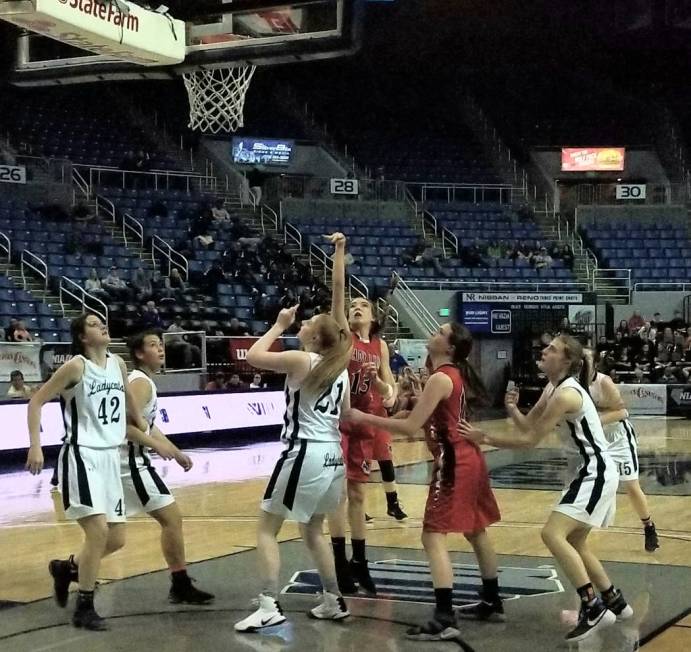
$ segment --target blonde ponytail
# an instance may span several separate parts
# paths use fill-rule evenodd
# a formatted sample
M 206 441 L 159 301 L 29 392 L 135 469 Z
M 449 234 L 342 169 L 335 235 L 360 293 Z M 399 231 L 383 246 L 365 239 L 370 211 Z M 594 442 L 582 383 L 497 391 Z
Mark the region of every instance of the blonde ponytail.
M 315 318 L 315 326 L 320 339 L 321 346 L 319 352 L 322 358 L 306 378 L 303 387 L 307 392 L 318 393 L 328 388 L 348 365 L 351 357 L 352 345 L 352 336 L 346 329 L 341 328 L 334 318 L 323 313 Z

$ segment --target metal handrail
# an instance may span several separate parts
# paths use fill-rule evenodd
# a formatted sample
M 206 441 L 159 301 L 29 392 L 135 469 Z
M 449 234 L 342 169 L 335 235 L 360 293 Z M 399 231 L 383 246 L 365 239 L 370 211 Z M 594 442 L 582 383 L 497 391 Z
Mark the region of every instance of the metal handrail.
M 493 193 L 497 193 L 499 203 L 506 204 L 510 203 L 515 192 L 523 195 L 524 191 L 522 187 L 514 186 L 510 184 L 487 184 L 465 183 L 429 182 L 406 182 L 406 195 L 415 196 L 414 191 L 419 190 L 419 201 L 424 202 L 429 200 L 429 190 L 442 191 L 446 196 L 446 202 L 456 201 L 456 194 L 472 192 L 472 203 L 481 203 L 486 201 L 486 196 L 492 196 L 491 201 L 497 201 Z
M 428 236 L 427 229 L 431 230 L 432 235 L 436 237 L 438 234 L 439 226 L 437 218 L 428 210 L 424 209 L 421 215 L 421 224 L 423 233 L 423 237 L 426 239 Z
M 383 323 L 380 324 L 382 330 L 386 330 L 386 322 L 389 321 L 393 324 L 394 330 L 394 339 L 398 338 L 400 327 L 400 317 L 398 311 L 390 302 L 383 298 L 379 298 L 377 302 L 378 314 L 384 315 Z
M 0 232 L 0 252 L 6 252 L 6 260 L 2 261 L 7 265 L 9 265 L 11 261 L 11 257 L 12 247 L 10 238 L 4 233 Z M 9 269 L 7 269 L 5 274 L 9 274 Z
M 101 195 L 96 195 L 96 214 L 100 217 L 104 214 L 108 220 L 114 224 L 116 223 L 117 210 L 113 202 L 109 199 Z
M 24 268 L 28 268 L 36 273 L 36 275 L 42 278 L 44 286 L 43 289 L 44 297 L 48 290 L 48 267 L 45 261 L 28 250 L 23 250 L 21 253 L 21 264 L 20 262 L 23 289 L 27 290 L 27 275 Z
M 311 269 L 313 270 L 313 258 L 323 267 L 324 271 L 323 280 L 326 285 L 328 278 L 328 272 L 332 272 L 332 261 L 326 252 L 318 246 L 313 243 L 310 243 L 309 254 L 309 261 Z
M 578 288 L 573 291 L 588 292 L 592 288 L 589 282 L 572 282 L 546 281 L 542 282 L 522 281 L 484 281 L 480 279 L 470 280 L 420 279 L 422 280 L 409 280 L 405 282 L 409 290 L 411 286 L 418 286 L 422 289 L 428 289 L 433 288 L 441 290 L 441 289 L 484 286 L 489 290 L 500 289 L 509 290 L 513 288 L 517 291 L 536 291 L 548 289 L 556 291 L 561 290 L 566 287 L 573 288 Z
M 144 246 L 144 228 L 142 223 L 127 213 L 123 214 L 122 227 L 122 236 L 126 246 L 129 246 L 128 231 L 131 231 L 135 236 L 136 243 L 138 247 L 143 250 Z
M 153 235 L 151 242 L 151 252 L 154 270 L 157 266 L 156 252 L 161 253 L 168 261 L 168 271 L 167 276 L 170 276 L 171 272 L 173 266 L 177 267 L 181 272 L 185 281 L 189 280 L 189 262 L 187 258 L 168 243 L 157 235 Z
M 287 243 L 289 239 L 295 242 L 301 252 L 303 249 L 302 233 L 294 226 L 287 222 L 284 225 L 284 242 Z
M 91 196 L 91 188 L 89 184 L 76 167 L 73 167 L 71 173 L 73 188 L 73 203 L 77 204 L 77 190 L 80 191 L 84 199 L 89 200 Z
M 686 292 L 691 290 L 691 282 L 638 282 L 633 285 L 633 292 L 652 291 L 659 286 L 664 286 L 666 290 L 671 291 L 677 291 L 677 290 Z M 654 286 L 650 288 L 646 288 L 642 286 Z
M 358 297 L 369 298 L 369 290 L 367 285 L 358 277 L 352 274 L 348 278 L 348 291 L 351 301 L 354 295 Z
M 207 174 L 201 174 L 192 172 L 156 169 L 147 171 L 123 170 L 117 167 L 103 166 L 95 166 L 83 164 L 75 164 L 74 167 L 86 171 L 89 179 L 88 183 L 90 187 L 102 185 L 102 180 L 106 175 L 112 178 L 120 177 L 120 188 L 126 188 L 126 178 L 132 178 L 151 179 L 154 190 L 169 189 L 171 180 L 184 180 L 186 193 L 195 190 L 213 192 L 217 186 L 217 177 Z M 161 178 L 165 180 L 165 184 L 158 185 Z M 113 186 L 110 182 L 106 185 Z
M 417 318 L 428 333 L 431 334 L 435 332 L 439 329 L 439 324 L 435 318 L 414 293 L 398 273 L 399 272 L 393 271 L 393 279 L 396 283 L 396 294 L 411 312 Z
M 408 187 L 407 183 L 404 192 L 404 196 L 405 200 L 412 208 L 414 212 L 415 217 L 417 218 L 419 211 L 418 201 L 417 201 Z
M 273 230 L 278 231 L 280 226 L 279 217 L 275 211 L 269 206 L 265 204 L 260 204 L 260 221 L 262 233 L 266 234 L 266 230 L 264 221 L 266 217 L 269 222 L 273 225 Z
M 102 319 L 105 324 L 108 325 L 108 307 L 101 299 L 87 292 L 78 284 L 65 276 L 61 276 L 59 290 L 59 296 L 62 315 L 65 316 L 65 302 L 63 299 L 63 294 L 71 297 L 81 305 L 82 313 L 88 311 L 92 312 Z M 87 300 L 96 304 L 103 308 L 101 312 L 92 305 L 87 305 Z
M 452 231 L 445 227 L 442 227 L 442 247 L 444 252 L 444 256 L 447 257 L 446 252 L 447 241 L 450 247 L 455 255 L 457 256 L 459 252 L 459 244 L 458 237 Z

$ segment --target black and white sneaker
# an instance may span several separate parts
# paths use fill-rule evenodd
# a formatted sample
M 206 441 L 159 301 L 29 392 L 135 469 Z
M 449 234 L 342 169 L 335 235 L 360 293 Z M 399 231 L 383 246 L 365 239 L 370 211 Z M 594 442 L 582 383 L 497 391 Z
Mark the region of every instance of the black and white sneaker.
M 358 584 L 360 589 L 372 596 L 376 596 L 377 592 L 377 588 L 372 579 L 369 570 L 367 561 L 361 562 L 354 560 L 350 560 L 350 568 L 354 581 Z
M 70 583 L 78 581 L 78 572 L 71 560 L 60 560 L 56 559 L 49 562 L 49 572 L 53 579 L 53 592 L 56 603 L 62 608 L 66 607 L 68 600 Z
M 654 523 L 644 527 L 645 546 L 645 550 L 649 552 L 653 552 L 660 547 L 659 544 L 659 540 Z
M 308 612 L 309 617 L 320 620 L 341 620 L 350 616 L 348 609 L 342 596 L 335 595 L 328 592 L 324 592 L 321 597 L 320 604 Z
M 585 639 L 598 630 L 614 624 L 616 620 L 615 614 L 607 608 L 603 602 L 598 597 L 592 605 L 582 608 L 579 614 L 579 619 L 576 627 L 567 634 L 565 638 L 567 642 L 578 642 Z
M 495 600 L 489 601 L 482 599 L 476 604 L 461 607 L 456 610 L 457 617 L 464 619 L 471 619 L 479 621 L 488 622 L 501 623 L 506 621 L 506 617 L 501 598 Z
M 239 632 L 251 633 L 280 624 L 286 621 L 284 614 L 280 605 L 276 599 L 271 596 L 260 594 L 258 599 L 252 603 L 258 607 L 256 611 L 234 625 L 234 629 Z
M 387 508 L 387 515 L 392 517 L 399 521 L 405 520 L 408 516 L 402 509 L 399 502 L 397 501 Z
M 618 622 L 624 621 L 630 619 L 633 615 L 633 610 L 630 605 L 626 602 L 621 591 L 616 589 L 612 597 L 604 602 L 607 608 L 614 613 Z
M 458 639 L 460 636 L 460 631 L 457 626 L 453 615 L 443 613 L 435 611 L 433 618 L 423 625 L 412 627 L 406 631 L 406 638 L 411 640 L 424 641 L 441 641 Z

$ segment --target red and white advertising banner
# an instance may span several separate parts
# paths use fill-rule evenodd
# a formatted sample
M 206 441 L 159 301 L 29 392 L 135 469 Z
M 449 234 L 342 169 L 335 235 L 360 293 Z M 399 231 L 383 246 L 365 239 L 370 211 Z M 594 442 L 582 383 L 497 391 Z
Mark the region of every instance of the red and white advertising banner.
M 565 172 L 608 171 L 623 171 L 625 159 L 625 148 L 609 147 L 607 148 L 562 148 L 562 161 L 561 170 Z

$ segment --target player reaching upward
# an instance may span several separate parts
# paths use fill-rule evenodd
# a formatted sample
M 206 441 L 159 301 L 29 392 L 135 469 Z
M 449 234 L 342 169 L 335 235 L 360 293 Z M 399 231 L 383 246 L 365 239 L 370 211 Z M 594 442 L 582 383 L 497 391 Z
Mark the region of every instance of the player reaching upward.
M 433 474 L 424 514 L 422 542 L 429 560 L 436 601 L 434 616 L 428 623 L 408 630 L 408 637 L 423 641 L 456 639 L 460 636 L 452 606 L 453 570 L 447 547 L 447 534 L 462 533 L 471 544 L 479 563 L 483 586 L 479 602 L 459 615 L 486 621 L 504 621 L 504 610 L 499 593 L 496 555 L 486 531 L 487 527 L 501 518 L 489 482 L 489 478 L 483 455 L 479 447 L 460 435 L 459 422 L 466 417 L 466 388 L 470 385 L 476 395 L 485 395 L 484 387 L 467 360 L 472 346 L 472 337 L 464 326 L 453 323 L 443 325 L 428 341 L 429 360 L 434 370 L 412 412 L 400 414 L 403 418 L 386 419 L 351 409 L 345 417 L 358 425 L 364 424 L 388 429 L 411 437 L 424 427 L 428 446 L 434 457 Z
M 72 622 L 75 626 L 93 630 L 106 630 L 108 624 L 94 609 L 94 591 L 101 559 L 121 548 L 125 541 L 125 511 L 123 490 L 120 475 L 119 449 L 125 440 L 127 420 L 143 430 L 147 427 L 136 409 L 136 403 L 130 391 L 124 361 L 108 352 L 110 337 L 106 326 L 95 314 L 85 314 L 73 320 L 71 326 L 73 358 L 61 366 L 50 379 L 33 396 L 28 407 L 28 426 L 31 444 L 28 452 L 27 467 L 32 474 L 40 473 L 43 466 L 43 456 L 40 443 L 41 407 L 60 394 L 65 430 L 65 435 L 58 462 L 58 476 L 66 518 L 77 521 L 83 531 L 85 539 L 79 558 L 79 569 L 71 569 L 80 587 Z M 67 605 L 67 591 L 61 606 Z M 51 561 L 50 570 L 54 574 L 54 565 Z
M 249 349 L 246 360 L 254 367 L 286 374 L 286 410 L 281 438 L 285 446 L 267 486 L 262 503 L 257 532 L 258 569 L 262 582 L 257 611 L 234 625 L 238 632 L 253 632 L 282 623 L 286 619 L 277 600 L 280 565 L 280 557 L 277 537 L 285 519 L 297 521 L 303 541 L 310 552 L 317 567 L 323 589 L 322 603 L 309 612 L 310 617 L 323 620 L 341 620 L 350 615 L 339 590 L 333 556 L 322 532 L 325 514 L 335 509 L 341 501 L 344 487 L 344 466 L 338 426 L 342 408 L 350 406 L 347 368 L 351 347 L 350 335 L 332 317 L 322 314 L 303 322 L 297 337 L 305 350 L 274 353 L 269 350 L 276 339 L 294 323 L 297 306 L 281 311 L 274 326 Z
M 347 318 L 345 311 L 345 236 L 340 232 L 326 237 L 335 245 L 332 281 L 332 315 L 344 329 L 351 333 L 353 347 L 348 372 L 350 376 L 350 404 L 364 412 L 375 414 L 385 414 L 385 406 L 392 406 L 395 400 L 396 385 L 389 366 L 389 353 L 387 344 L 376 336 L 376 325 L 372 303 L 364 298 L 354 299 L 350 304 Z M 366 548 L 365 486 L 369 479 L 371 462 L 375 457 L 374 449 L 377 442 L 377 429 L 366 425 L 345 423 L 341 427 L 343 451 L 346 465 L 347 489 L 347 519 L 351 527 L 352 560 L 348 562 L 345 549 L 346 519 L 346 503 L 328 517 L 340 589 L 345 593 L 356 593 L 355 581 L 367 593 L 376 594 L 376 587 L 369 573 Z M 399 507 L 395 491 L 389 500 L 390 507 Z M 381 434 L 378 440 L 386 445 L 386 434 Z

